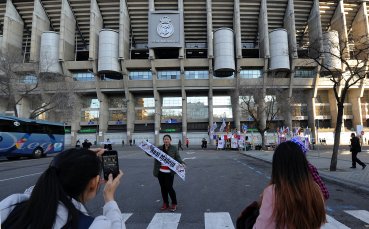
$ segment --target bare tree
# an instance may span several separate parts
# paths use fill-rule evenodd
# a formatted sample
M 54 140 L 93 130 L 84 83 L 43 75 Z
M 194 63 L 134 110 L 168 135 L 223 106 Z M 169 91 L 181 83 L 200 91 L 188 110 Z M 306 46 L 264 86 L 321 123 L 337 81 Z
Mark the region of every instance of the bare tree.
M 69 82 L 69 77 L 63 75 L 44 73 L 38 76 L 39 81 L 39 87 L 37 91 L 38 94 L 30 96 L 35 105 L 30 113 L 29 118 L 34 119 L 45 113 L 52 112 L 57 113 L 58 119 L 61 120 L 65 120 L 72 116 L 73 111 L 76 102 L 75 89 L 73 82 Z
M 265 88 L 258 86 L 263 84 L 263 79 L 258 79 L 254 84 L 242 85 L 240 92 L 240 104 L 241 114 L 245 115 L 247 120 L 251 122 L 253 127 L 255 127 L 261 135 L 262 139 L 262 147 L 265 148 L 265 132 L 272 128 L 277 120 L 284 115 L 284 112 L 291 111 L 291 109 L 285 106 L 290 106 L 291 100 L 287 95 L 286 89 L 277 87 L 273 87 Z
M 39 73 L 39 63 L 28 63 L 24 64 L 22 55 L 15 53 L 0 53 L 0 96 L 4 98 L 8 103 L 7 108 L 12 110 L 17 117 L 19 116 L 17 106 L 20 105 L 23 100 L 28 99 L 32 100 L 33 108 L 29 116 L 29 118 L 35 119 L 44 113 L 54 110 L 58 112 L 58 117 L 68 117 L 73 109 L 74 99 L 74 85 L 70 78 L 62 74 L 48 73 Z
M 14 111 L 15 116 L 18 116 L 17 106 L 20 102 L 25 97 L 31 93 L 38 88 L 38 80 L 33 78 L 25 72 L 23 71 L 22 66 L 23 58 L 20 53 L 9 52 L 11 53 L 0 53 L 0 96 L 4 97 L 8 103 L 6 107 Z M 36 71 L 36 64 L 31 64 L 32 71 Z
M 337 103 L 337 120 L 334 133 L 334 143 L 330 167 L 330 171 L 336 171 L 337 163 L 337 158 L 340 141 L 340 137 L 343 120 L 344 105 L 348 92 L 351 87 L 360 83 L 367 77 L 369 48 L 369 41 L 368 37 L 355 38 L 355 40 L 351 42 L 339 41 L 338 34 L 331 30 L 330 36 L 325 36 L 323 39 L 313 43 L 309 47 L 311 51 L 312 55 L 310 56 L 315 63 L 320 67 L 320 77 L 326 77 L 332 82 L 334 95 Z M 348 44 L 350 43 L 354 45 L 351 48 Z M 322 46 L 315 43 L 323 44 Z

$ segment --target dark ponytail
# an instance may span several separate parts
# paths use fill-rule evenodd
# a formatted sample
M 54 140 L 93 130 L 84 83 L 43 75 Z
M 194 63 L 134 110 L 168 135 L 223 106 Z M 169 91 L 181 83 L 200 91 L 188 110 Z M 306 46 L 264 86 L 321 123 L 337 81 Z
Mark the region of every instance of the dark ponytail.
M 95 152 L 83 148 L 81 149 L 70 149 L 63 152 L 56 156 L 48 168 L 39 178 L 33 190 L 29 200 L 18 205 L 11 213 L 2 225 L 2 228 L 37 229 L 48 229 L 53 227 L 56 218 L 58 205 L 60 201 L 67 208 L 68 214 L 67 225 L 71 228 L 77 228 L 78 224 L 78 218 L 79 212 L 72 203 L 71 198 L 81 202 L 80 197 L 86 188 L 90 180 L 98 175 L 101 169 L 101 163 Z

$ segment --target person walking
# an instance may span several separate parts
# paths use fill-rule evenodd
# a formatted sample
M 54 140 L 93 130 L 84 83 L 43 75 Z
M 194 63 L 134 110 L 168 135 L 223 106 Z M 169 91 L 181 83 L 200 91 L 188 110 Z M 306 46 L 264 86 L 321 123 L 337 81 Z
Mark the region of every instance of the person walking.
M 360 151 L 361 153 L 361 147 L 359 138 L 356 135 L 355 137 L 355 133 L 352 133 L 351 136 L 350 143 L 351 141 L 350 147 L 350 151 L 352 154 L 352 167 L 349 168 L 356 168 L 356 163 L 357 163 L 362 166 L 362 169 L 365 169 L 366 165 L 366 164 L 362 162 L 362 161 L 357 158 L 357 155 Z
M 173 184 L 175 172 L 170 170 L 168 166 L 162 164 L 157 160 L 155 160 L 154 163 L 153 176 L 157 177 L 160 185 L 163 202 L 163 204 L 160 210 L 163 211 L 168 209 L 173 212 L 177 210 L 177 202 L 176 193 L 173 187 Z M 167 134 L 163 136 L 163 140 L 164 144 L 158 148 L 181 164 L 184 165 L 184 164 L 178 151 L 177 147 L 170 144 L 172 140 L 170 135 Z M 169 206 L 169 201 L 168 194 L 170 198 L 173 205 Z
M 92 145 L 92 143 L 87 140 L 89 139 L 85 139 L 83 143 L 82 142 L 82 147 L 85 149 L 89 149 Z
M 106 141 L 104 144 L 104 149 L 111 150 L 112 150 L 112 143 L 108 137 Z
M 186 138 L 186 148 L 190 147 L 189 146 L 189 140 L 190 139 Z
M 182 148 L 182 152 L 183 150 L 182 143 L 180 139 L 178 142 L 178 152 L 180 148 L 181 150 Z
M 75 148 L 80 148 L 81 146 L 80 140 L 78 139 L 76 143 Z
M 82 148 L 72 148 L 59 153 L 51 162 L 48 168 L 41 174 L 35 186 L 27 189 L 25 193 L 11 195 L 0 202 L 1 228 L 6 229 L 10 228 L 25 229 L 48 228 L 52 229 L 67 228 L 88 228 L 92 229 L 109 228 L 118 228 L 125 229 L 125 223 L 122 215 L 114 196 L 124 172 L 120 171 L 119 175 L 115 179 L 110 173 L 108 181 L 106 181 L 103 193 L 104 200 L 103 215 L 94 218 L 88 214 L 84 204 L 95 198 L 101 184 L 100 175 L 102 171 L 100 157 L 105 150 L 99 148 L 94 151 Z
M 318 185 L 314 181 L 312 177 L 309 173 L 308 164 L 307 160 L 300 148 L 297 144 L 291 141 L 287 141 L 278 145 L 273 155 L 271 181 L 269 185 L 263 191 L 259 214 L 253 227 L 255 229 L 293 228 L 306 229 L 317 229 L 326 223 L 326 216 L 324 200 Z

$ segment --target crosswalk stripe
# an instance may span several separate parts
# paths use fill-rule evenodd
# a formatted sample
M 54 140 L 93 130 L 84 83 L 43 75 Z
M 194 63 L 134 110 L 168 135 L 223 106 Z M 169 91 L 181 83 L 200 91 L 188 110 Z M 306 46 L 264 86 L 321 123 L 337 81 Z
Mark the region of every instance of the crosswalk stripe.
M 125 222 L 131 217 L 133 213 L 124 213 L 122 214 L 123 220 Z
M 348 227 L 336 220 L 332 217 L 328 215 L 326 215 L 327 221 L 327 223 L 322 226 L 321 229 L 351 229 Z
M 205 215 L 205 229 L 234 229 L 234 225 L 233 224 L 229 213 L 227 212 L 223 212 L 209 213 L 207 212 L 203 215 Z
M 365 210 L 345 210 L 345 212 L 364 222 L 369 224 L 369 212 Z
M 181 215 L 180 213 L 156 213 L 147 228 L 148 229 L 176 229 L 178 226 Z

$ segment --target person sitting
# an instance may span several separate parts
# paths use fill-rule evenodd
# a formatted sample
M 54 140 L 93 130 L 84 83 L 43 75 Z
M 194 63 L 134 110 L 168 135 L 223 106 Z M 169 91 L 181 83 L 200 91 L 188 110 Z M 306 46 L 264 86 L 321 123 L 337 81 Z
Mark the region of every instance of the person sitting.
M 100 157 L 104 150 L 102 149 L 91 150 L 80 148 L 73 148 L 64 151 L 55 156 L 47 169 L 40 176 L 35 186 L 28 189 L 22 194 L 14 194 L 6 198 L 0 202 L 1 228 L 5 229 L 10 228 L 25 229 L 50 228 L 125 228 L 125 224 L 120 210 L 114 197 L 117 188 L 123 175 L 122 170 L 114 180 L 111 173 L 107 182 L 106 181 L 103 193 L 104 200 L 103 215 L 94 218 L 88 215 L 87 211 L 84 204 L 93 199 L 94 199 L 101 184 L 100 177 L 102 170 Z

